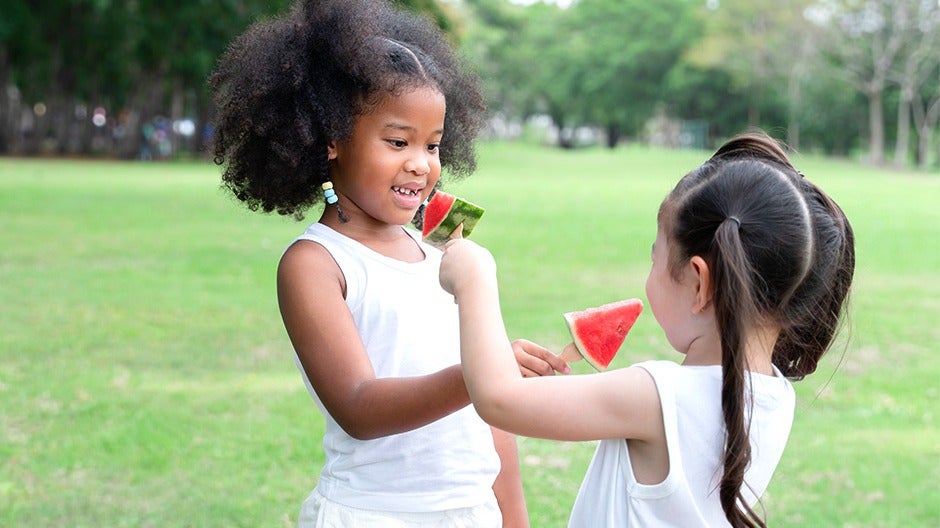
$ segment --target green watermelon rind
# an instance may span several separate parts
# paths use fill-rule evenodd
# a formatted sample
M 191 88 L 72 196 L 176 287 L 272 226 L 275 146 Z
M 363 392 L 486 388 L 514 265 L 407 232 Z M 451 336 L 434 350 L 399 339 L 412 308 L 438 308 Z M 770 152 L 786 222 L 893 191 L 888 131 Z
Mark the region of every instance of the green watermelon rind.
M 580 355 L 594 368 L 598 371 L 605 371 L 622 346 L 622 342 L 613 353 L 607 365 L 602 364 L 589 354 L 584 351 L 589 350 L 578 336 L 575 330 L 575 325 L 580 316 L 586 312 L 597 312 L 614 306 L 627 304 L 632 305 L 638 303 L 640 309 L 636 316 L 630 324 L 624 335 L 624 341 L 643 310 L 643 302 L 639 299 L 634 298 L 607 304 L 594 308 L 580 311 L 563 313 L 565 320 L 573 341 Z
M 438 225 L 423 238 L 430 243 L 443 243 L 447 241 L 452 233 L 459 224 L 463 223 L 462 237 L 468 237 L 484 213 L 485 209 L 459 197 L 455 197 L 455 200 L 448 212 Z

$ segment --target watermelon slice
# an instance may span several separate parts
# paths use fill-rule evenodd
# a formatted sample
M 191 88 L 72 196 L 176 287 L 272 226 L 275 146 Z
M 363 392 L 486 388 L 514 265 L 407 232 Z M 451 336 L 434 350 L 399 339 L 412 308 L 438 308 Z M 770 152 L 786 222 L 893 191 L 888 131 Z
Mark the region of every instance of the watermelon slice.
M 456 196 L 437 190 L 426 207 L 424 213 L 422 236 L 425 240 L 433 244 L 440 244 L 446 242 L 456 227 L 462 223 L 462 236 L 467 237 L 471 232 L 484 212 L 483 208 Z
M 565 313 L 564 317 L 574 341 L 563 349 L 561 357 L 570 362 L 585 358 L 597 371 L 603 371 L 608 367 L 643 309 L 643 304 L 640 299 L 632 298 L 581 311 Z

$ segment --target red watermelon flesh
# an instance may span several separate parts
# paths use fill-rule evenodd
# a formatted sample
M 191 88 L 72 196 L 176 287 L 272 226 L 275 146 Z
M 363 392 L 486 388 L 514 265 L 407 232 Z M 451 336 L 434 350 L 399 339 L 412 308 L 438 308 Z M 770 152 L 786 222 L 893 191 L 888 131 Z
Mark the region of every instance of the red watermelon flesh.
M 424 213 L 424 220 L 422 234 L 425 237 L 437 227 L 445 217 L 455 201 L 456 197 L 442 191 L 436 191 L 434 195 L 426 207 Z
M 622 345 L 627 335 L 642 311 L 644 306 L 640 299 L 632 298 L 581 311 L 565 313 L 564 316 L 578 352 L 593 366 L 598 370 L 605 370 L 609 365 Z
M 437 190 L 425 208 L 424 213 L 422 233 L 423 238 L 433 244 L 440 244 L 446 242 L 457 226 L 462 224 L 462 236 L 468 236 L 484 213 L 483 208 L 459 197 Z

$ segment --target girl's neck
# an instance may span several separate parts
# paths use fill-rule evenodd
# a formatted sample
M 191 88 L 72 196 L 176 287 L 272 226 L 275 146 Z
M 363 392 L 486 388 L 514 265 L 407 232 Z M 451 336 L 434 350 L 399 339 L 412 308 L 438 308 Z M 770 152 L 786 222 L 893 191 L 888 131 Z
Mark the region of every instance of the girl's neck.
M 767 375 L 774 375 L 772 364 L 772 355 L 775 342 L 780 332 L 779 328 L 771 326 L 758 326 L 746 335 L 743 344 L 747 361 L 746 369 L 752 372 Z M 702 336 L 691 344 L 682 363 L 686 366 L 720 366 L 722 362 L 721 344 L 716 332 L 715 336 Z
M 336 211 L 336 207 L 327 207 L 319 221 L 333 230 L 362 244 L 372 250 L 387 257 L 405 262 L 413 263 L 422 261 L 425 257 L 424 253 L 415 241 L 405 230 L 403 226 L 376 222 L 369 222 L 355 215 L 351 216 L 347 222 L 341 222 Z
M 750 371 L 756 373 L 773 376 L 772 357 L 775 344 L 780 333 L 780 329 L 772 325 L 763 325 L 755 328 L 746 335 L 744 346 L 745 347 L 747 362 L 746 368 Z

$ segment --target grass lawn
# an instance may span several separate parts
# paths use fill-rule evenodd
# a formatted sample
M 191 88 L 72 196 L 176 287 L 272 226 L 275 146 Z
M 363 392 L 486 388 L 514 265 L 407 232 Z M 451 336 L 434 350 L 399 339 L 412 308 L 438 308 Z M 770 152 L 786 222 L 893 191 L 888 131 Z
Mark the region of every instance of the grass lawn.
M 281 251 L 307 223 L 248 212 L 219 191 L 217 166 L 207 165 L 0 159 L 0 480 L 0 526 L 141 527 L 294 526 L 300 503 L 313 486 L 323 460 L 319 444 L 323 423 L 300 381 L 277 311 L 273 275 Z M 940 346 L 940 175 L 866 168 L 849 162 L 796 156 L 797 166 L 841 203 L 856 229 L 858 261 L 850 327 L 815 375 L 797 384 L 798 410 L 790 442 L 763 503 L 771 526 L 907 527 L 940 525 Z M 633 148 L 563 152 L 522 145 L 484 144 L 477 175 L 447 187 L 488 208 L 472 237 L 492 250 L 499 264 L 504 314 L 510 333 L 559 349 L 569 340 L 561 313 L 628 297 L 642 297 L 659 202 L 681 175 L 702 162 L 708 153 Z M 519 439 L 527 497 L 533 527 L 563 527 L 595 445 Z M 648 312 L 639 320 L 616 362 L 621 366 L 647 358 L 676 358 Z

